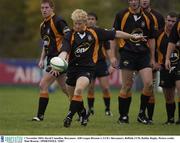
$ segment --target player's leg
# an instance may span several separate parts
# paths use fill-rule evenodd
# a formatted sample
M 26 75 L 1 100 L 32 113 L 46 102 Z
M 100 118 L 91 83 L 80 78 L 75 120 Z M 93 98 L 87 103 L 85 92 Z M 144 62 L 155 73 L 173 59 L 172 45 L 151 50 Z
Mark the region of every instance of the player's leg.
M 118 122 L 121 123 L 129 123 L 129 119 L 128 115 L 131 102 L 131 94 L 132 96 L 131 91 L 132 85 L 133 83 L 134 71 L 130 70 L 122 69 L 120 72 L 121 76 L 119 77 L 122 77 L 122 85 L 118 99 L 119 107 L 119 112 L 120 116 Z
M 167 124 L 173 124 L 174 122 L 174 120 L 175 106 L 176 108 L 175 103 L 174 97 L 175 95 L 175 87 L 171 87 L 173 88 L 163 88 L 163 92 L 165 97 L 166 105 L 167 119 L 168 120 L 164 123 Z
M 105 115 L 110 116 L 112 116 L 112 114 L 110 110 L 110 102 L 111 96 L 109 86 L 109 81 L 108 76 L 102 76 L 104 77 L 99 77 L 98 79 L 102 90 L 104 103 L 105 105 Z
M 64 125 L 65 127 L 69 127 L 70 125 L 71 124 L 67 124 L 67 120 L 70 121 L 68 120 L 72 120 L 73 117 L 76 112 L 82 112 L 82 113 L 85 118 L 86 114 L 86 111 L 84 107 L 82 94 L 84 89 L 88 86 L 89 82 L 89 78 L 88 78 L 84 76 L 79 76 L 81 77 L 78 77 L 76 82 L 74 91 L 71 102 L 70 103 L 69 111 L 67 116 L 64 121 Z M 85 124 L 84 120 L 83 119 L 83 122 L 81 122 L 82 125 L 86 125 L 87 124 L 87 120 Z
M 177 119 L 176 124 L 180 124 L 180 81 L 179 78 L 176 82 L 176 85 L 178 97 L 178 121 Z
M 95 82 L 95 78 L 94 80 L 92 80 L 88 87 L 88 94 L 87 98 L 88 108 L 89 111 L 93 116 L 94 112 L 94 99 L 95 101 L 94 94 Z
M 153 123 L 153 117 L 155 105 L 155 91 L 154 91 L 156 84 L 156 79 L 157 71 L 153 71 L 153 93 L 150 97 L 148 102 L 147 111 L 147 112 L 149 123 Z
M 68 93 L 66 89 L 66 74 L 65 73 L 63 74 L 57 77 L 59 78 L 56 79 L 58 83 L 59 84 L 61 89 L 63 92 L 64 93 L 68 96 Z
M 147 107 L 149 99 L 152 94 L 153 90 L 152 79 L 152 68 L 146 67 L 148 68 L 144 68 L 139 71 L 139 73 L 142 79 L 144 85 L 143 90 L 141 96 L 140 108 L 137 120 L 139 120 L 137 121 L 144 124 L 148 124 L 149 123 L 145 113 L 145 111 Z
M 167 120 L 165 123 L 166 124 L 170 124 L 174 123 L 174 120 L 175 106 L 176 108 L 175 103 L 175 98 L 174 100 L 175 96 L 175 73 L 173 72 L 169 73 L 169 70 L 164 69 L 162 68 L 160 72 L 160 84 L 158 84 L 162 87 L 164 96 L 165 98 L 166 105 L 164 106 L 166 106 Z
M 66 127 L 70 127 L 72 120 L 72 118 L 74 114 L 71 113 L 73 109 L 70 109 L 73 107 L 70 106 L 68 110 L 68 112 L 67 116 L 64 120 L 64 126 Z M 75 86 L 70 85 L 66 84 L 66 90 L 68 94 L 69 99 L 70 103 L 74 94 L 74 92 Z
M 57 78 L 52 75 L 46 72 L 43 76 L 41 80 L 39 85 L 40 89 L 39 103 L 38 108 L 37 116 L 32 119 L 34 121 L 42 121 L 44 118 L 45 111 L 49 101 L 49 97 L 48 88 L 50 85 L 51 84 L 55 81 L 55 79 Z

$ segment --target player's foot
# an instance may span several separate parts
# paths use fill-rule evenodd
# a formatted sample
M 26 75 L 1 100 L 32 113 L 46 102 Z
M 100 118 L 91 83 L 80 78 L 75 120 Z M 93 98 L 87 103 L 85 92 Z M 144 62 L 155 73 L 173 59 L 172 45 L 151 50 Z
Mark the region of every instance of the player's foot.
M 153 125 L 154 123 L 152 122 L 154 121 L 149 119 L 148 122 L 148 124 Z
M 91 115 L 94 115 L 94 109 L 92 108 L 90 108 L 89 111 Z
M 179 118 L 176 122 L 177 125 L 180 125 L 180 120 Z
M 166 125 L 171 125 L 175 123 L 174 120 L 168 120 L 163 124 Z
M 108 116 L 113 116 L 112 112 L 109 110 L 105 110 L 105 115 Z
M 147 117 L 141 113 L 140 112 L 137 118 L 137 121 L 140 123 L 145 124 L 149 124 L 149 121 Z
M 129 117 L 127 116 L 120 116 L 118 120 L 118 123 L 121 124 L 128 124 L 129 122 Z
M 35 116 L 37 117 L 33 117 L 32 120 L 33 121 L 38 121 L 36 122 L 43 121 L 44 117 L 45 116 Z
M 69 127 L 70 127 L 72 120 L 70 117 L 66 117 L 64 120 L 64 127 L 68 128 Z
M 82 126 L 87 126 L 87 124 L 89 120 L 88 117 L 89 119 L 90 113 L 91 112 L 87 111 L 86 112 L 82 114 L 82 118 L 81 118 L 80 122 Z

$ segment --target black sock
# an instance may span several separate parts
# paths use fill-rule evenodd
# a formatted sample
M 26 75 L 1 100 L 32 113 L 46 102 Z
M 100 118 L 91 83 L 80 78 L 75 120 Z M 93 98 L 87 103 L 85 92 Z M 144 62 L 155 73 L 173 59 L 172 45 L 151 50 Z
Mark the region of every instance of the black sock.
M 132 98 L 130 97 L 129 97 L 124 101 L 128 103 L 126 103 L 125 111 L 126 115 L 128 115 L 131 102 Z
M 139 113 L 145 115 L 145 111 L 147 107 L 150 96 L 146 96 L 142 94 L 141 93 L 141 98 L 140 109 Z
M 121 117 L 125 116 L 127 115 L 126 111 L 127 113 L 127 108 L 126 110 L 127 106 L 127 98 L 124 98 L 118 97 L 119 109 L 119 113 Z
M 39 99 L 39 103 L 37 116 L 40 118 L 43 118 L 44 116 L 45 111 L 48 104 L 49 98 L 40 97 Z
M 174 121 L 175 112 L 176 106 L 175 101 L 174 104 L 173 102 L 171 106 L 172 106 L 171 116 Z
M 167 103 L 166 104 L 166 108 L 167 116 L 168 120 L 167 118 L 168 121 L 173 120 L 174 120 L 175 107 L 175 103 L 169 103 L 171 104 Z
M 75 113 L 78 112 L 81 107 L 82 102 L 78 101 L 72 100 L 70 104 L 69 112 L 68 113 L 67 117 L 71 118 L 72 119 Z
M 147 109 L 148 117 L 149 120 L 152 120 L 154 112 L 155 103 L 148 103 Z
M 178 102 L 178 117 L 180 120 L 180 102 Z
M 106 109 L 105 108 L 106 112 L 108 110 L 109 112 L 110 108 L 110 97 L 106 98 L 103 98 Z
M 90 109 L 94 107 L 94 98 L 87 98 L 88 104 L 88 108 Z

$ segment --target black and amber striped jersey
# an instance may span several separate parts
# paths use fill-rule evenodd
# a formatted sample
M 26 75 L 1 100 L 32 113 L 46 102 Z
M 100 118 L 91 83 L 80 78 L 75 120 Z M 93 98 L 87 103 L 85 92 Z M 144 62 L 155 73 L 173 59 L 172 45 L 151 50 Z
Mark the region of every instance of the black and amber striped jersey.
M 153 19 L 154 25 L 154 26 L 155 31 L 158 31 L 164 29 L 165 24 L 165 20 L 163 16 L 157 11 L 153 9 L 151 9 L 149 13 L 151 14 Z
M 117 30 L 125 31 L 125 32 L 133 34 L 140 34 L 148 37 L 147 38 L 147 39 L 151 39 L 155 38 L 155 30 L 153 24 L 152 16 L 148 13 L 144 11 L 141 9 L 140 13 L 136 14 L 130 9 L 132 8 L 128 8 L 124 10 L 123 10 L 118 13 L 117 14 L 114 21 L 114 25 L 113 27 Z M 149 51 L 149 49 L 147 44 L 148 43 L 143 41 L 130 39 L 131 40 L 118 39 L 117 41 L 119 47 L 129 51 L 137 53 L 141 52 L 145 52 Z
M 47 19 L 46 19 L 41 23 L 40 28 L 41 37 L 43 41 L 43 47 L 45 48 L 46 56 L 51 56 L 49 57 L 56 56 L 59 54 L 61 46 L 62 46 L 62 42 L 64 34 L 65 33 L 69 31 L 70 31 L 66 22 L 59 16 L 55 16 L 57 15 L 53 14 Z
M 178 20 L 173 27 L 170 35 L 170 42 L 176 44 L 180 39 L 180 20 Z
M 99 47 L 99 43 L 103 42 L 104 41 L 113 40 L 115 37 L 115 31 L 113 30 L 106 30 L 99 28 L 86 28 L 86 30 L 81 33 L 73 31 L 73 30 L 64 37 L 63 45 L 62 47 L 62 51 L 65 51 L 69 53 L 69 67 L 67 68 L 76 67 L 94 67 L 97 62 L 98 58 Z
M 157 55 L 158 59 L 158 63 L 162 65 L 162 66 L 165 65 L 165 59 L 167 50 L 168 44 L 170 40 L 170 39 L 169 35 L 164 31 L 166 30 L 162 30 L 157 34 L 156 43 L 157 51 L 158 55 L 157 53 L 158 57 Z M 175 49 L 172 53 L 170 58 L 171 64 L 172 66 L 176 66 L 179 61 L 180 57 L 180 47 L 178 45 L 178 43 Z

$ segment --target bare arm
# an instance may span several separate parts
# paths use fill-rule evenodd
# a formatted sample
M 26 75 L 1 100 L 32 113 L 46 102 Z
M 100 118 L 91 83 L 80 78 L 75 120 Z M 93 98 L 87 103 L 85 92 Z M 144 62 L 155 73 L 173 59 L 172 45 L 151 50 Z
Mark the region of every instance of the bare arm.
M 155 39 L 153 38 L 154 39 L 149 39 L 148 42 L 149 42 L 150 54 L 150 63 L 154 68 L 155 64 Z
M 120 31 L 116 31 L 115 37 L 117 38 L 126 39 L 132 39 L 136 40 L 147 41 L 145 38 L 147 37 L 139 34 L 130 34 L 126 32 Z
M 67 60 L 67 55 L 68 55 L 66 51 L 62 51 L 59 55 L 58 57 L 62 58 L 63 59 Z
M 111 40 L 110 43 L 110 50 L 111 48 L 109 55 L 110 59 L 109 57 L 112 67 L 117 67 L 117 62 L 116 53 L 117 49 L 116 51 L 117 45 L 116 40 Z
M 44 60 L 46 56 L 45 51 L 45 49 L 43 47 L 42 50 L 40 58 L 38 65 L 40 68 L 44 68 Z
M 121 31 L 116 31 L 116 35 L 115 36 L 116 38 L 129 39 L 133 38 L 135 37 L 131 34 Z
M 166 69 L 170 69 L 171 67 L 170 57 L 172 52 L 175 48 L 175 44 L 170 42 L 169 44 L 168 42 L 168 46 L 166 54 L 166 58 L 165 65 Z

